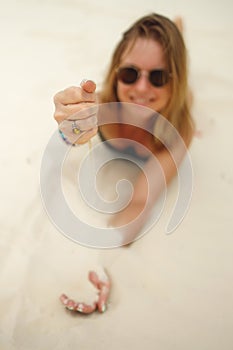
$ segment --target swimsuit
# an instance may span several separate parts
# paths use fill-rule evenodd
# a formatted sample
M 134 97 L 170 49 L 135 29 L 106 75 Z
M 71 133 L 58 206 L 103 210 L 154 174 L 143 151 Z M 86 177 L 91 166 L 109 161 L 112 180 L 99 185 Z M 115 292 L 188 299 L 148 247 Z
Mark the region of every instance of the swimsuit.
M 105 139 L 99 127 L 98 131 L 98 135 L 99 133 L 100 138 L 104 143 L 106 145 L 110 148 L 115 151 L 118 151 L 120 153 L 126 154 L 133 157 L 143 161 L 147 161 L 149 158 L 149 156 L 141 156 L 136 153 L 133 147 L 130 146 L 126 148 L 122 151 L 117 150 L 107 139 Z

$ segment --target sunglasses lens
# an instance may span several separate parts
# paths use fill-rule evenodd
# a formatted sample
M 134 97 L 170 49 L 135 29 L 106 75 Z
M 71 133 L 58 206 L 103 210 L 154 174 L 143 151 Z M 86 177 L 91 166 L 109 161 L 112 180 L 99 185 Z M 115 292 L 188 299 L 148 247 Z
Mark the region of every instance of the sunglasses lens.
M 117 74 L 118 80 L 119 80 L 125 84 L 131 84 L 135 83 L 138 77 L 138 73 L 136 69 L 129 67 L 127 68 L 123 68 L 119 69 Z
M 160 87 L 164 85 L 168 82 L 169 77 L 167 72 L 163 70 L 155 70 L 150 72 L 149 81 L 150 79 L 151 84 L 157 87 Z

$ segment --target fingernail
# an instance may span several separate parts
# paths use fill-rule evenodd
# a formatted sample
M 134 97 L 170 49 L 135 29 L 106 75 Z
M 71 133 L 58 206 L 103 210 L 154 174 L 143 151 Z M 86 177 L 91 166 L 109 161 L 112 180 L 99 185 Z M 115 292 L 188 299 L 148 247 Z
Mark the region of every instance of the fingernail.
M 71 311 L 75 310 L 73 309 L 75 308 L 71 305 L 66 305 L 66 308 Z
M 79 304 L 77 310 L 78 311 L 81 313 L 83 312 L 84 308 L 83 304 Z
M 106 310 L 106 304 L 103 304 L 101 308 L 101 312 L 104 313 Z

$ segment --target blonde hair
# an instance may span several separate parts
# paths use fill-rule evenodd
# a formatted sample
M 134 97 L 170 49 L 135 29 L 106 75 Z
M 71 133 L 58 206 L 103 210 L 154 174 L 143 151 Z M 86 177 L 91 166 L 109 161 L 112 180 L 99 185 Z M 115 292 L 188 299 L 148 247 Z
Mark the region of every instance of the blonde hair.
M 138 19 L 125 33 L 115 49 L 103 86 L 100 97 L 102 103 L 113 102 L 119 101 L 117 94 L 117 80 L 116 71 L 121 61 L 122 56 L 129 48 L 133 46 L 138 37 L 143 38 L 152 39 L 160 43 L 163 48 L 167 67 L 171 75 L 171 79 L 169 80 L 171 95 L 168 103 L 162 111 L 157 111 L 168 120 L 182 135 L 189 134 L 193 127 L 193 123 L 188 106 L 188 90 L 187 67 L 187 52 L 182 35 L 176 25 L 170 20 L 164 16 L 153 13 Z M 167 123 L 164 123 L 162 117 L 155 125 L 155 135 L 158 136 L 166 133 L 166 127 Z M 159 140 L 155 138 L 156 143 L 160 144 Z

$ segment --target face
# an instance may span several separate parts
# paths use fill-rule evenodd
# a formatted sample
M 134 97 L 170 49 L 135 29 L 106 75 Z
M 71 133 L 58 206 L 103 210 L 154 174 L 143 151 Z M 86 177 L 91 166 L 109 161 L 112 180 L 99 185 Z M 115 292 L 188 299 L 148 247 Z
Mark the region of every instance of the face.
M 118 97 L 121 102 L 129 102 L 145 106 L 159 112 L 167 105 L 170 97 L 170 86 L 169 82 L 165 85 L 161 87 L 154 87 L 149 81 L 146 73 L 142 72 L 138 80 L 134 83 L 128 85 L 120 81 L 117 81 L 117 91 Z M 149 71 L 156 69 L 167 69 L 162 47 L 158 42 L 151 39 L 138 38 L 132 48 L 124 54 L 121 60 L 120 67 L 130 66 L 134 66 L 143 71 Z

